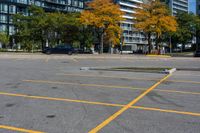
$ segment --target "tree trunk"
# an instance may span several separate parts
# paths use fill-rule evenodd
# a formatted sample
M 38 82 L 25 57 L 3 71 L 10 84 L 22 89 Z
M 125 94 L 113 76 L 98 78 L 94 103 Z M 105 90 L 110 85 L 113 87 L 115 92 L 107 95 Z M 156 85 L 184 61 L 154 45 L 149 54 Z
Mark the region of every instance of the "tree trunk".
M 148 33 L 148 47 L 149 45 L 148 50 L 148 54 L 152 53 L 151 52 L 151 33 Z
M 156 33 L 156 38 L 155 42 L 156 50 L 158 50 L 159 49 L 158 45 L 159 41 L 159 37 Z
M 104 45 L 103 43 L 104 33 L 101 34 L 100 47 L 100 53 L 102 54 L 103 53 L 103 49 Z

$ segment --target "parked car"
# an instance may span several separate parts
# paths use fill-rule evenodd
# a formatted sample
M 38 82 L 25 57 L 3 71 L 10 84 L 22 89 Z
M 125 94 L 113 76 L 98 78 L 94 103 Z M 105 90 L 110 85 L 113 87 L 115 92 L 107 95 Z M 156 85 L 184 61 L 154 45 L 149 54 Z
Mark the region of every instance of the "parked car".
M 194 57 L 200 57 L 200 50 L 198 50 L 194 52 Z
M 53 48 L 45 48 L 43 51 L 43 53 L 50 54 L 56 53 L 57 54 L 67 54 L 72 55 L 74 52 L 74 48 L 69 44 L 60 44 L 58 45 Z

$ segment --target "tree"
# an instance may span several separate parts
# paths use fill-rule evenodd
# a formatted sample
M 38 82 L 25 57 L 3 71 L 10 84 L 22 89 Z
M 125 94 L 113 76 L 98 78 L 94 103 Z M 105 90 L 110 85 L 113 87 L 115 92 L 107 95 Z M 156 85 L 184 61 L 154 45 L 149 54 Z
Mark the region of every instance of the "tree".
M 178 32 L 175 32 L 172 36 L 172 41 L 174 45 L 178 44 L 178 43 L 182 44 L 183 50 L 185 45 L 186 44 L 193 39 L 194 36 L 196 36 L 196 31 L 198 31 L 200 30 L 200 19 L 195 15 L 191 13 L 190 14 L 182 12 L 179 12 L 176 17 L 178 25 L 179 25 L 177 31 Z M 198 36 L 198 32 L 197 33 L 197 38 Z
M 103 53 L 103 37 L 106 32 L 112 32 L 108 29 L 118 29 L 120 28 L 119 24 L 123 19 L 122 17 L 123 13 L 120 9 L 119 5 L 115 4 L 114 4 L 113 0 L 94 0 L 91 2 L 89 2 L 87 6 L 88 6 L 87 9 L 82 12 L 80 18 L 80 22 L 85 25 L 95 27 L 96 32 L 99 40 L 101 49 L 100 48 L 100 53 Z M 120 30 L 116 30 L 114 31 L 120 32 Z M 121 33 L 117 33 L 117 35 L 119 34 Z M 117 37 L 119 36 L 114 36 Z
M 40 8 L 35 6 L 31 6 L 30 8 L 29 6 L 29 11 L 31 15 L 32 16 L 25 16 L 22 14 L 15 14 L 13 17 L 13 23 L 16 29 L 16 32 L 14 36 L 17 43 L 19 43 L 22 45 L 22 49 L 29 51 L 33 50 L 34 45 L 38 43 L 40 43 L 40 47 L 42 45 L 45 40 L 44 32 L 43 32 L 46 27 L 45 26 L 46 22 L 46 18 L 44 10 Z
M 144 3 L 139 6 L 142 8 L 138 8 L 137 7 L 136 12 L 134 15 L 135 19 L 134 21 L 136 21 L 135 28 L 139 30 L 140 31 L 144 32 L 147 38 L 148 42 L 149 49 L 149 53 L 151 53 L 152 45 L 152 37 L 153 35 L 156 39 L 156 49 L 158 49 L 158 41 L 163 33 L 170 32 L 175 32 L 177 28 L 177 23 L 174 17 L 169 15 L 171 14 L 170 13 L 165 4 L 162 3 L 157 0 L 151 0 L 150 2 Z
M 0 43 L 6 46 L 9 42 L 9 36 L 6 35 L 6 33 L 0 32 Z
M 15 31 L 17 31 L 15 35 L 16 40 L 22 44 L 23 44 L 23 48 L 29 51 L 35 46 L 38 44 L 43 49 L 48 42 L 48 44 L 49 48 L 50 47 L 61 42 L 66 43 L 73 43 L 73 41 L 78 40 L 77 38 L 79 30 L 79 19 L 80 13 L 66 13 L 66 14 L 59 12 L 53 12 L 47 13 L 41 8 L 34 6 L 29 7 L 30 16 L 25 16 L 21 14 L 16 14 L 14 17 L 14 24 L 17 30 Z

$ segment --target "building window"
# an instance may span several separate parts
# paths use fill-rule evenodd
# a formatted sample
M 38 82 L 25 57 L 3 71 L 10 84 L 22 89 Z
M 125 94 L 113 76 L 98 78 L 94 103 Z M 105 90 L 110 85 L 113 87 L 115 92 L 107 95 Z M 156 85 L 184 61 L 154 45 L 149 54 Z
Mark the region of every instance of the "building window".
M 28 4 L 27 0 L 17 0 L 18 3 L 27 4 Z
M 8 13 L 8 5 L 4 4 L 0 4 L 0 12 L 4 13 Z
M 14 26 L 9 26 L 9 35 L 13 35 L 15 33 L 15 29 Z
M 15 14 L 16 12 L 16 6 L 12 5 L 10 5 L 9 10 L 10 15 L 11 14 Z
M 2 24 L 1 24 L 0 27 L 0 32 L 6 32 L 7 31 L 6 28 L 7 30 L 6 25 Z
M 7 23 L 7 15 L 0 14 L 0 22 L 3 23 Z

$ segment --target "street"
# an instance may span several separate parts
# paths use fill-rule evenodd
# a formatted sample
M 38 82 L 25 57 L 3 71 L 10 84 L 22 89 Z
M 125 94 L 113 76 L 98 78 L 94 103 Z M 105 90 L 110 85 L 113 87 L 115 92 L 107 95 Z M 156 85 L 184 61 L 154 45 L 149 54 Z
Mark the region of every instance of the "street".
M 74 55 L 70 56 L 66 55 L 20 54 L 0 54 L 0 129 L 0 133 L 13 133 L 17 132 L 34 133 L 84 133 L 97 131 L 101 133 L 199 133 L 200 129 L 200 58 L 184 57 L 154 57 L 127 55 Z M 178 70 L 170 75 L 161 73 L 137 72 L 90 70 L 80 70 L 83 67 L 164 67 L 177 68 Z M 97 126 L 102 124 L 102 128 Z

